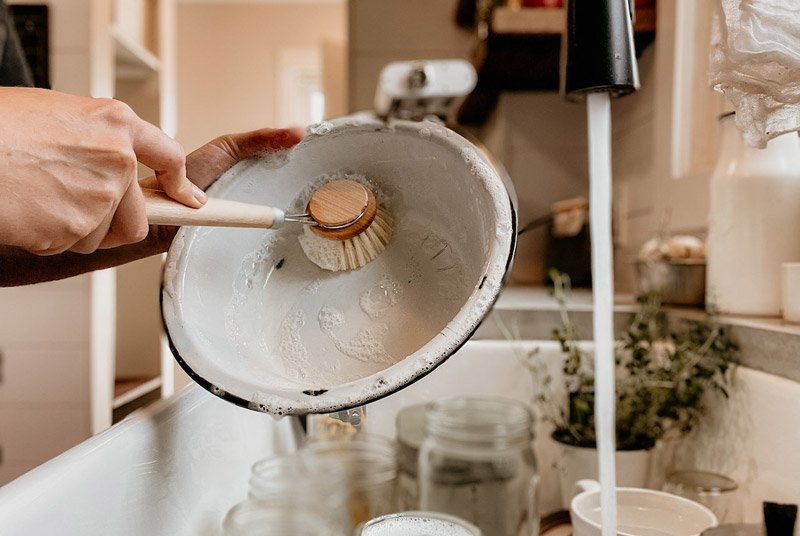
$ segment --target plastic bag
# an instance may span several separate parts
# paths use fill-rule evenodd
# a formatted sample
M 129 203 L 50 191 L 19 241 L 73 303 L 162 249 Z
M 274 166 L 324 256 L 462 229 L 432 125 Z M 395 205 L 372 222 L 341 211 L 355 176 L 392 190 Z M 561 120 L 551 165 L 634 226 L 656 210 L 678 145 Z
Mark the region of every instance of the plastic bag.
M 748 145 L 764 148 L 768 140 L 788 132 L 800 130 L 800 26 L 800 0 L 721 0 L 722 8 L 714 19 L 710 68 L 710 80 L 715 89 L 724 93 L 736 110 L 736 123 Z

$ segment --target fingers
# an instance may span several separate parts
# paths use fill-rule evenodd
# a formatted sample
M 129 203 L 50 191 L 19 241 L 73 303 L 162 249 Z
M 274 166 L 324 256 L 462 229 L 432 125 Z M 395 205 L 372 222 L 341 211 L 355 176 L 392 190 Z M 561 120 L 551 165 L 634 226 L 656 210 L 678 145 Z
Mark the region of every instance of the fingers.
M 132 126 L 133 149 L 137 156 L 138 161 L 154 170 L 161 190 L 165 191 L 172 198 L 190 207 L 198 208 L 204 204 L 207 198 L 204 192 L 189 181 L 186 175 L 186 164 L 184 152 L 178 143 L 152 124 L 139 119 Z
M 219 137 L 189 154 L 186 160 L 188 174 L 192 181 L 204 189 L 209 186 L 226 171 L 240 160 L 253 157 L 265 151 L 285 150 L 293 146 L 303 139 L 303 129 L 261 129 L 249 132 L 234 134 Z
M 136 181 L 132 181 L 115 210 L 110 211 L 97 228 L 84 238 L 72 245 L 68 250 L 77 253 L 90 253 L 98 249 L 106 249 L 139 242 L 147 237 L 149 226 L 147 222 L 145 202 L 141 190 Z
M 304 133 L 302 129 L 295 128 L 291 129 L 263 129 L 242 133 L 228 135 L 221 138 L 227 142 L 233 149 L 232 155 L 238 160 L 249 158 L 254 156 L 266 150 L 280 150 L 287 149 L 295 145 L 301 141 Z
M 102 242 L 107 234 L 114 216 L 114 212 L 110 211 L 100 223 L 99 226 L 86 236 L 68 248 L 67 251 L 71 251 L 77 253 L 82 253 L 86 254 L 94 252 Z
M 149 226 L 147 220 L 145 202 L 141 189 L 136 181 L 132 181 L 129 186 L 111 220 L 108 232 L 99 244 L 98 248 L 105 249 L 139 242 L 147 237 Z

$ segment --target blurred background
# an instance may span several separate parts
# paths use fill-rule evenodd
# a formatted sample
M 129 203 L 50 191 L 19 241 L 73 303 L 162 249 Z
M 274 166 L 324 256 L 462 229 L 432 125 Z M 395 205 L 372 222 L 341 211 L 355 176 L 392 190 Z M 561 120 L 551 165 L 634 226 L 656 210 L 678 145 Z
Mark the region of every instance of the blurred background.
M 57 0 L 12 3 L 16 23 L 39 86 L 79 95 L 117 98 L 179 140 L 188 152 L 222 134 L 272 126 L 302 125 L 371 108 L 380 70 L 393 60 L 468 59 L 478 70 L 477 89 L 453 109 L 449 121 L 480 139 L 509 173 L 519 198 L 520 226 L 551 214 L 553 203 L 588 195 L 585 107 L 566 102 L 558 93 L 559 50 L 565 17 L 560 1 L 440 0 Z M 135 409 L 174 392 L 189 380 L 176 366 L 163 338 L 159 305 L 161 258 L 152 258 L 119 268 L 34 287 L 0 290 L 0 485 L 112 424 Z M 708 210 L 708 178 L 717 156 L 716 117 L 726 106 L 708 87 L 706 70 L 713 2 L 637 0 L 636 43 L 643 89 L 639 93 L 613 103 L 616 277 L 619 291 L 633 291 L 632 260 L 642 244 L 657 231 L 704 235 Z M 546 224 L 520 235 L 512 285 L 541 286 L 557 246 Z

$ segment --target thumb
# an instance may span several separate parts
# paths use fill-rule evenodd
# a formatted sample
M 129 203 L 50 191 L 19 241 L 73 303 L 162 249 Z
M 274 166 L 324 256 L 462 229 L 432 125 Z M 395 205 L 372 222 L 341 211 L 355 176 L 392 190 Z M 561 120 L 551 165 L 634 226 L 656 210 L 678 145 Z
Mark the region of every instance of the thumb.
M 186 176 L 186 159 L 184 151 L 178 142 L 168 136 L 158 128 L 144 120 L 138 119 L 132 130 L 133 148 L 138 161 L 154 170 L 160 188 L 172 198 L 190 207 L 198 208 L 206 202 L 207 198 L 206 194 L 192 183 Z

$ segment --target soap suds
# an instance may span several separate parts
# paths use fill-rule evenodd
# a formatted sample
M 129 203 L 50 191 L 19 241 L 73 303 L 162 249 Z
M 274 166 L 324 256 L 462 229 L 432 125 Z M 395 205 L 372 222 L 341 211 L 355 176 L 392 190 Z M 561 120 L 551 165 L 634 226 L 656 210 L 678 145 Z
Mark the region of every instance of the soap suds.
M 402 293 L 402 288 L 399 282 L 385 274 L 375 285 L 362 292 L 360 296 L 359 303 L 362 310 L 371 318 L 376 319 L 385 315 L 391 308 L 397 304 L 401 297 Z
M 359 329 L 355 336 L 349 340 L 345 340 L 338 335 L 337 329 L 345 324 L 344 316 L 341 311 L 330 306 L 324 306 L 319 310 L 318 319 L 320 329 L 334 344 L 339 352 L 347 356 L 360 361 L 378 363 L 391 363 L 395 361 L 387 352 L 381 341 L 388 331 L 388 326 L 380 324 L 366 328 Z
M 450 521 L 442 519 L 434 519 L 415 516 L 406 514 L 399 517 L 390 518 L 370 526 L 365 527 L 362 532 L 363 536 L 403 536 L 414 535 L 437 536 L 471 536 L 473 531 Z
M 306 378 L 306 368 L 308 364 L 308 352 L 301 338 L 300 331 L 306 324 L 305 314 L 300 310 L 293 310 L 286 316 L 281 325 L 280 346 L 280 350 L 281 354 L 284 358 L 286 368 L 294 377 L 301 378 Z
M 342 241 L 326 239 L 316 236 L 309 226 L 305 226 L 303 232 L 298 238 L 300 245 L 306 256 L 310 259 L 314 259 L 315 264 L 328 271 L 340 271 L 345 270 L 344 261 L 344 245 Z

